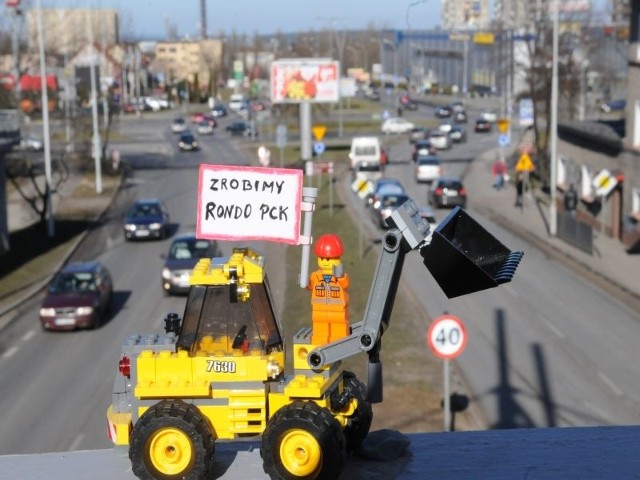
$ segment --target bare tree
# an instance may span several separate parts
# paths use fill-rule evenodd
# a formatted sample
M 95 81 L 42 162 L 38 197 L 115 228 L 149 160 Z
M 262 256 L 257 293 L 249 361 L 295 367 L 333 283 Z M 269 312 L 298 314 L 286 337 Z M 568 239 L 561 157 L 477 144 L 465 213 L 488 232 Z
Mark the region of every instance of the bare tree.
M 62 186 L 69 176 L 69 169 L 65 160 L 63 151 L 58 151 L 52 158 L 52 185 L 47 184 L 44 173 L 44 165 L 40 155 L 33 157 L 29 155 L 20 156 L 10 155 L 6 157 L 5 169 L 7 178 L 22 198 L 39 217 L 39 223 L 43 230 L 46 231 L 47 213 L 49 211 L 47 202 L 51 200 L 52 195 Z

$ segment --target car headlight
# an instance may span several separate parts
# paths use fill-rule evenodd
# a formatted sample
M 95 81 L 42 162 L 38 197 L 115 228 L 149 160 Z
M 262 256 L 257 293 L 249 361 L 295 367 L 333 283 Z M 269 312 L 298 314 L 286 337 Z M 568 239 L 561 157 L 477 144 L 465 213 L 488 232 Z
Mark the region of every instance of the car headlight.
M 136 225 L 134 224 L 125 224 L 124 229 L 128 231 L 135 231 L 136 229 Z
M 168 280 L 171 278 L 171 272 L 168 268 L 164 267 L 162 271 L 162 275 L 161 273 L 163 279 Z
M 56 312 L 54 308 L 41 308 L 40 311 L 40 316 L 46 317 L 50 317 L 55 316 Z
M 77 315 L 89 315 L 93 313 L 93 307 L 78 307 L 76 310 Z
M 184 143 L 183 142 L 179 142 L 179 147 L 183 148 L 184 147 Z
M 158 230 L 160 229 L 162 225 L 159 223 L 153 223 L 149 225 L 149 228 L 152 230 Z

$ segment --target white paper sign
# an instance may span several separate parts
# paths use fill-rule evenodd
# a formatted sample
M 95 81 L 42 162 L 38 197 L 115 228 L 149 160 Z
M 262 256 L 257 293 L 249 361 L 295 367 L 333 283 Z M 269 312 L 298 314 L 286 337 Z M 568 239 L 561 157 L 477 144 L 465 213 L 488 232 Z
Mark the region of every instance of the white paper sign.
M 196 234 L 198 238 L 226 240 L 256 240 L 295 244 L 299 244 L 303 177 L 301 170 L 202 164 L 199 170 L 199 175 Z

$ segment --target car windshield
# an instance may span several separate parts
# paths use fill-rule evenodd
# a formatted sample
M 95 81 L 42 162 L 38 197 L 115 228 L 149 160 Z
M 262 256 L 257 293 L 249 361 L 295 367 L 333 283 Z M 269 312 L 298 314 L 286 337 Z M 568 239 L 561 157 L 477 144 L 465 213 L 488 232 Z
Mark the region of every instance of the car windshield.
M 420 165 L 439 165 L 440 161 L 436 158 L 432 157 L 419 157 L 417 163 Z
M 170 249 L 169 256 L 170 259 L 181 259 L 202 258 L 207 256 L 209 251 L 209 242 L 205 240 L 189 239 L 184 240 L 179 240 L 173 243 Z
M 441 181 L 439 186 L 442 188 L 453 189 L 458 190 L 462 189 L 462 185 L 460 181 L 452 180 L 445 180 Z
M 137 217 L 137 218 L 149 216 L 160 216 L 160 209 L 157 205 L 153 204 L 139 204 L 132 208 L 132 209 L 129 213 L 129 217 Z
M 404 195 L 386 195 L 381 202 L 383 208 L 388 207 L 398 206 L 402 204 L 409 199 Z
M 96 285 L 92 274 L 88 272 L 63 273 L 57 275 L 52 282 L 49 288 L 49 293 L 76 293 L 96 291 Z

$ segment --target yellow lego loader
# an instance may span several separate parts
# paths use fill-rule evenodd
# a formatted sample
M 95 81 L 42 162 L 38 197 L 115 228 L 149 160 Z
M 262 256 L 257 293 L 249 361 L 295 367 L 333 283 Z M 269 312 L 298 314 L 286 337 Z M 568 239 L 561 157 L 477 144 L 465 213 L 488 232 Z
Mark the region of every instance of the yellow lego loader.
M 166 315 L 164 334 L 133 335 L 125 339 L 115 379 L 112 400 L 107 412 L 109 438 L 118 446 L 128 447 L 134 474 L 142 479 L 204 479 L 213 466 L 216 441 L 262 436 L 260 451 L 265 472 L 273 479 L 338 479 L 348 454 L 358 448 L 368 434 L 372 419 L 371 402 L 382 402 L 381 338 L 388 325 L 405 255 L 417 249 L 447 295 L 452 296 L 469 293 L 510 281 L 523 253 L 511 252 L 459 209 L 455 209 L 434 232 L 418 213 L 417 207 L 411 200 L 391 214 L 391 227 L 385 234 L 363 321 L 352 325 L 349 337 L 321 346 L 311 344 L 311 328 L 301 328 L 293 337 L 292 349 L 285 348 L 282 330 L 274 312 L 263 256 L 249 248 L 235 249 L 228 258 L 201 259 L 190 276 L 190 290 L 182 318 L 173 312 Z M 363 352 L 369 355 L 368 387 L 340 364 L 342 359 Z M 285 352 L 292 355 L 292 372 L 285 372 Z M 445 266 L 448 258 L 457 274 L 453 279 Z

